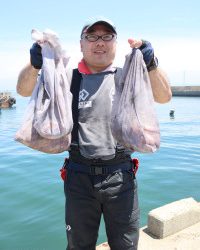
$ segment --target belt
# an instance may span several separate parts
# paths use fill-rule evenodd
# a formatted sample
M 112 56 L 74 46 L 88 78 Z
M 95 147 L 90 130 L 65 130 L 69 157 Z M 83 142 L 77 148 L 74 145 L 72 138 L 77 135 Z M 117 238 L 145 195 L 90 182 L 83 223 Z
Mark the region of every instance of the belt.
M 123 156 L 119 155 L 115 156 L 115 158 L 109 160 L 95 159 L 90 159 L 86 158 L 79 154 L 79 155 L 70 154 L 70 159 L 71 161 L 76 163 L 85 165 L 89 166 L 107 165 L 105 166 L 111 165 L 115 165 L 117 164 L 130 162 L 131 159 L 129 155 L 125 156 L 124 154 Z
M 69 162 L 68 166 L 67 164 L 67 169 L 70 169 L 79 172 L 86 173 L 92 175 L 106 175 L 116 172 L 124 171 L 133 169 L 130 161 L 128 162 L 115 165 L 90 165 L 90 166 L 77 163 L 70 161 Z

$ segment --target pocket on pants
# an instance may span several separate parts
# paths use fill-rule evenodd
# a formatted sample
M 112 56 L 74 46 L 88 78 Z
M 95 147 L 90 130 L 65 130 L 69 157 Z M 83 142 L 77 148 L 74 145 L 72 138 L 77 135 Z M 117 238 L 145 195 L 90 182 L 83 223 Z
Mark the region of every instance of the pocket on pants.
M 123 172 L 124 176 L 124 182 L 130 181 L 134 182 L 135 178 L 135 175 L 132 169 L 128 170 L 127 170 Z

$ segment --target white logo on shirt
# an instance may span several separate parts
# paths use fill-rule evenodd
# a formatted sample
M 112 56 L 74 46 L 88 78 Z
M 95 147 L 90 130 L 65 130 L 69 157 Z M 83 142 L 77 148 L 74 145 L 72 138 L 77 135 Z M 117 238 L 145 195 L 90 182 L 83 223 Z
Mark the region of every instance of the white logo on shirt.
M 79 101 L 85 101 L 86 99 L 89 95 L 89 93 L 84 89 L 82 89 L 79 93 Z
M 83 102 L 79 102 L 78 109 L 85 108 L 93 107 L 92 106 L 92 101 L 85 101 Z
M 92 103 L 91 99 L 90 101 L 85 101 L 86 99 L 89 95 L 89 93 L 84 89 L 82 89 L 79 93 L 79 100 L 78 109 L 85 108 L 86 108 L 92 107 Z

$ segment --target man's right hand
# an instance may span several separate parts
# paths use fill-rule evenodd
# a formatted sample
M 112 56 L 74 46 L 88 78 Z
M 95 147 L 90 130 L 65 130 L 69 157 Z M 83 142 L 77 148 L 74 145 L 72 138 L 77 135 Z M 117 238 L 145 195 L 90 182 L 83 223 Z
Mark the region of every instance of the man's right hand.
M 43 62 L 41 50 L 41 46 L 37 43 L 34 43 L 31 48 L 30 51 L 30 57 L 31 65 L 36 69 L 41 69 L 42 67 Z

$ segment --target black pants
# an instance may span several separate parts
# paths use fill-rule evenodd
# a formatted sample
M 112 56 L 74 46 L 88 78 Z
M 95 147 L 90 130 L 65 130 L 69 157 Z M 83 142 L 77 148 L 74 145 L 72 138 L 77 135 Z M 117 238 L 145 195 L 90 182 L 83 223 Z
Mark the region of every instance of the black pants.
M 95 250 L 100 222 L 101 216 L 103 213 L 106 229 L 106 233 L 111 250 L 136 250 L 137 248 L 139 235 L 139 214 L 137 188 L 137 183 L 134 174 L 131 170 L 104 175 L 91 175 L 84 173 L 74 171 L 70 169 L 68 171 L 64 186 L 66 201 L 66 230 L 68 242 L 67 250 Z

